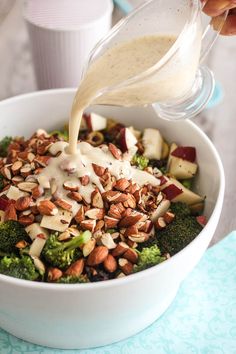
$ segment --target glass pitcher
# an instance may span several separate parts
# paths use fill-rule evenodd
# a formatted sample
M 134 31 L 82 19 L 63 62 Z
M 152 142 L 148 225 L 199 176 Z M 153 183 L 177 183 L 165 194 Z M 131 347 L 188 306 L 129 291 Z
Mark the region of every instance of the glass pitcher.
M 206 67 L 200 65 L 211 48 L 219 33 L 224 23 L 227 13 L 223 14 L 213 29 L 210 22 L 205 30 L 202 24 L 202 2 L 195 0 L 152 0 L 145 3 L 117 24 L 102 41 L 98 43 L 91 53 L 86 70 L 109 49 L 125 41 L 130 41 L 138 37 L 158 35 L 175 36 L 176 40 L 167 52 L 156 64 L 139 74 L 113 86 L 107 87 L 100 91 L 94 101 L 95 104 L 105 104 L 129 106 L 152 104 L 160 117 L 173 120 L 193 117 L 203 109 L 211 97 L 214 87 L 214 78 L 212 72 Z

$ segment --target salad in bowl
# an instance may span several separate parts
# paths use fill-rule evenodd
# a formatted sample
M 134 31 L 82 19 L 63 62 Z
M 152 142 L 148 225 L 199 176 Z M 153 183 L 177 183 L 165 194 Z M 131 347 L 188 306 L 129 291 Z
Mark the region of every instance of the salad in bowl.
M 84 170 L 79 166 L 73 166 L 73 159 L 61 159 L 68 140 L 68 127 L 51 131 L 39 129 L 28 139 L 21 137 L 4 137 L 0 143 L 0 192 L 0 273 L 22 279 L 34 281 L 61 283 L 85 283 L 120 278 L 146 269 L 162 262 L 179 252 L 191 242 L 201 231 L 207 220 L 203 215 L 204 198 L 191 190 L 193 181 L 198 169 L 196 147 L 178 145 L 174 142 L 167 142 L 158 128 L 137 129 L 92 112 L 83 116 L 82 126 L 78 138 L 78 145 L 84 159 Z M 60 170 L 52 174 L 52 168 L 56 163 Z
M 37 344 L 55 348 L 68 349 L 91 348 L 116 342 L 139 332 L 161 316 L 174 299 L 181 283 L 198 262 L 209 244 L 219 220 L 224 195 L 224 175 L 222 165 L 216 149 L 204 133 L 191 121 L 170 122 L 160 119 L 152 107 L 138 107 L 128 108 L 95 106 L 86 112 L 78 141 L 81 165 L 71 166 L 60 164 L 60 159 L 67 156 L 68 137 L 65 125 L 75 92 L 71 89 L 60 89 L 23 95 L 0 102 L 1 138 L 7 137 L 1 145 L 0 240 L 0 287 L 1 297 L 0 308 L 1 328 L 17 337 Z M 98 125 L 94 124 L 94 113 Z

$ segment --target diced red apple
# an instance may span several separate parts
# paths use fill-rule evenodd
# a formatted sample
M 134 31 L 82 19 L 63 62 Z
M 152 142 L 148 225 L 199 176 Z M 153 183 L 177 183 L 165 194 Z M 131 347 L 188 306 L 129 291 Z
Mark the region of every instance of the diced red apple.
M 84 114 L 84 118 L 86 122 L 87 126 L 87 128 L 91 131 L 99 131 L 105 129 L 107 125 L 107 119 L 104 117 L 95 113 L 91 113 L 89 114 Z
M 172 157 L 168 167 L 168 172 L 172 175 L 177 179 L 186 179 L 193 178 L 197 171 L 198 166 L 196 163 L 190 162 L 181 158 L 173 156 Z
M 120 130 L 119 139 L 119 144 L 121 149 L 123 153 L 127 151 L 131 148 L 136 145 L 137 141 L 136 137 L 134 135 L 130 130 L 129 128 L 125 127 Z
M 159 178 L 160 182 L 160 186 L 164 185 L 168 180 L 165 176 L 162 176 Z
M 195 147 L 185 146 L 178 146 L 176 149 L 171 152 L 171 155 L 176 157 L 183 158 L 181 159 L 194 163 L 196 159 L 196 151 Z
M 203 198 L 197 194 L 188 189 L 184 187 L 183 188 L 183 193 L 179 195 L 171 201 L 176 202 L 180 202 L 185 203 L 189 205 L 195 204 L 203 201 Z
M 204 227 L 206 225 L 207 221 L 205 216 L 203 215 L 199 216 L 197 216 L 196 219 L 199 224 Z
M 182 189 L 178 187 L 174 184 L 171 184 L 169 185 L 162 190 L 162 191 L 166 196 L 167 199 L 171 201 L 177 197 L 179 195 L 183 193 Z
M 173 178 L 169 178 L 167 182 L 162 186 L 161 186 L 163 194 L 164 192 L 165 194 L 165 189 L 172 185 L 173 185 L 178 188 L 175 188 L 167 189 L 167 192 L 172 199 L 170 200 L 173 202 L 182 202 L 191 205 L 203 202 L 204 199 L 202 197 L 188 189 L 183 186 L 180 182 Z M 177 195 L 173 197 L 173 193 L 174 193 L 176 192 L 173 192 L 178 190 L 182 190 L 182 192 Z
M 1 210 L 5 211 L 7 207 L 8 207 L 11 202 L 11 201 L 6 199 L 2 197 L 0 197 L 0 210 Z
M 139 139 L 141 136 L 141 131 L 134 129 L 134 127 L 132 126 L 130 126 L 129 129 L 136 138 L 137 139 Z
M 167 165 L 167 169 L 169 172 L 169 168 L 173 157 L 172 155 L 172 152 L 178 147 L 176 143 L 172 143 L 170 146 L 169 155 Z
M 148 158 L 151 159 L 157 159 L 157 160 L 161 159 L 162 153 L 163 140 L 159 130 L 150 128 L 146 128 L 148 129 L 144 129 L 144 131 L 142 141 L 144 147 L 144 151 L 143 155 Z

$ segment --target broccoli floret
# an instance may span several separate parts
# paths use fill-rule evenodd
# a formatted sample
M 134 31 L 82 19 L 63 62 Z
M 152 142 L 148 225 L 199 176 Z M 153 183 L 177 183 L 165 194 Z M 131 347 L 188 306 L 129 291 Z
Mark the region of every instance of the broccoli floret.
M 58 240 L 58 233 L 54 233 L 50 235 L 46 242 L 42 252 L 42 255 L 44 258 L 51 266 L 56 267 L 63 269 L 69 266 L 79 258 L 81 257 L 82 253 L 79 247 L 87 242 L 91 238 L 91 234 L 89 231 L 85 231 L 78 236 L 76 236 L 71 239 L 67 241 L 62 241 Z
M 0 258 L 2 258 L 6 256 L 11 256 L 12 254 L 7 252 L 4 252 L 0 250 Z M 13 255 L 14 255 L 15 254 L 13 254 Z
M 36 269 L 33 261 L 31 257 L 25 256 L 21 257 L 21 258 L 14 255 L 12 256 L 6 256 L 0 260 L 0 273 L 6 275 L 21 279 L 30 280 L 36 280 L 39 276 L 39 274 Z
M 132 165 L 136 165 L 139 169 L 143 170 L 144 169 L 148 166 L 149 162 L 149 159 L 147 158 L 142 155 L 135 154 L 133 158 L 132 159 L 131 163 Z
M 178 202 L 171 204 L 171 210 L 175 215 L 177 218 L 180 217 L 182 218 L 190 215 L 191 213 L 191 211 L 188 205 L 184 203 Z
M 0 156 L 2 157 L 6 157 L 8 152 L 8 148 L 11 142 L 12 142 L 12 138 L 7 136 L 3 138 L 0 142 Z
M 202 230 L 202 226 L 199 224 L 194 216 L 187 216 L 183 218 L 178 217 L 171 223 L 167 225 L 164 229 L 158 232 L 157 235 L 158 245 L 162 253 L 168 253 L 172 256 L 179 252 L 191 242 Z
M 154 159 L 150 159 L 149 164 L 149 166 L 152 166 L 153 168 L 157 168 L 164 174 L 166 174 L 167 170 L 167 159 L 162 159 L 158 160 Z
M 16 221 L 10 220 L 0 224 L 0 249 L 1 251 L 9 253 L 14 252 L 17 250 L 15 246 L 19 241 L 24 240 L 30 243 L 30 239 L 27 233 L 22 225 Z
M 52 133 L 51 131 L 49 135 L 51 136 L 55 135 L 57 136 L 61 139 L 65 141 L 68 141 L 69 139 L 69 134 L 68 129 L 65 129 L 65 128 L 61 130 L 53 130 Z
M 68 284 L 83 283 L 88 283 L 89 281 L 88 277 L 84 275 L 81 275 L 77 277 L 75 276 L 69 276 L 69 275 L 67 276 L 65 275 L 63 276 L 55 282 L 58 283 Z
M 138 272 L 142 270 L 144 270 L 148 268 L 158 264 L 164 261 L 166 258 L 161 256 L 161 252 L 157 245 L 154 245 L 148 248 L 143 248 L 141 252 L 137 251 L 139 256 L 138 261 L 138 262 L 134 267 L 134 272 Z
M 192 187 L 192 179 L 184 179 L 186 180 L 182 180 L 181 182 L 184 187 L 188 189 L 191 189 Z
M 110 233 L 111 234 L 117 232 L 117 230 L 115 229 L 108 229 L 107 228 L 106 233 Z

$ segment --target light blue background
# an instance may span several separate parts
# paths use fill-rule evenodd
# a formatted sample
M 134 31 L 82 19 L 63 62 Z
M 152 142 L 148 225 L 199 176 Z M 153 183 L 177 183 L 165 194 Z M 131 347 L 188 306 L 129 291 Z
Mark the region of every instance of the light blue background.
M 218 244 L 207 251 L 199 264 L 183 283 L 172 305 L 162 317 L 152 325 L 137 335 L 116 344 L 100 348 L 87 350 L 54 350 L 33 345 L 19 340 L 3 331 L 0 330 L 0 354 L 72 354 L 76 353 L 83 354 L 200 354 L 236 354 L 236 232 L 234 232 Z

